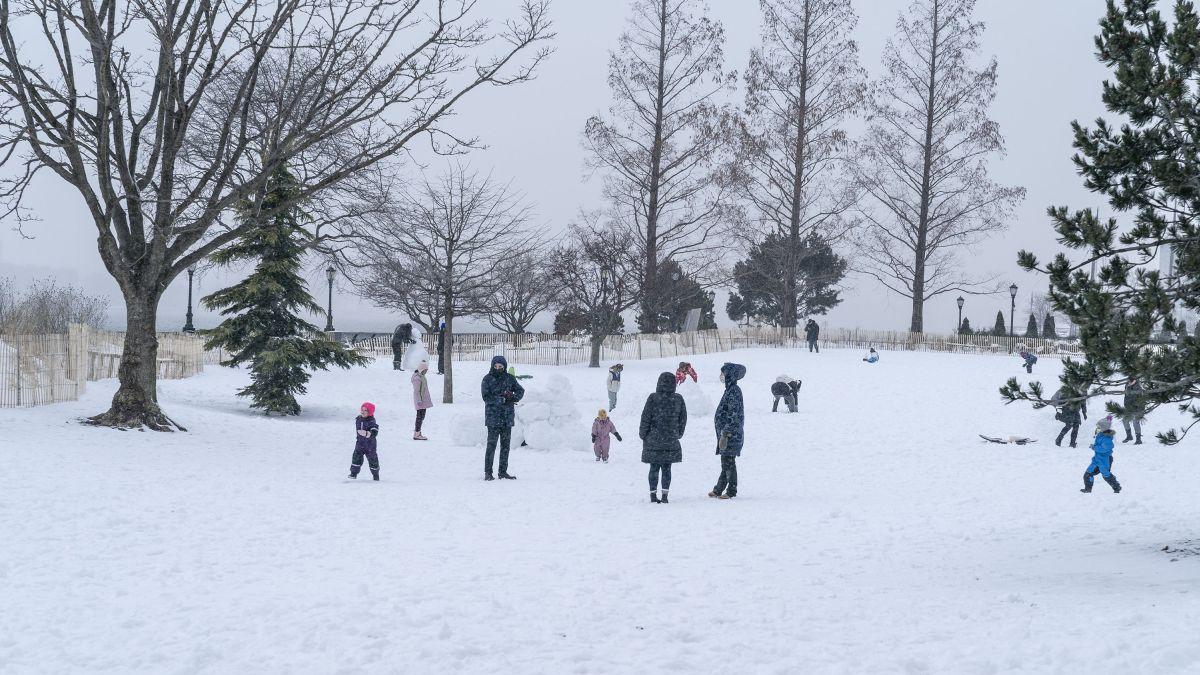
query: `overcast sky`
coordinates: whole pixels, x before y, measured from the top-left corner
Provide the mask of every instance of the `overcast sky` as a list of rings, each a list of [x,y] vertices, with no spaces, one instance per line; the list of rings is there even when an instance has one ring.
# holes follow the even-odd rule
[[[1069,123],[1076,119],[1088,122],[1103,114],[1099,87],[1107,73],[1095,59],[1093,41],[1104,6],[1103,0],[980,0],[976,17],[986,23],[979,63],[994,55],[999,61],[998,95],[991,111],[1007,141],[1007,156],[992,162],[992,177],[1000,183],[1027,187],[1027,198],[1017,209],[1009,230],[962,257],[973,267],[1019,284],[1017,325],[1022,325],[1021,308],[1028,308],[1030,291],[1045,291],[1044,280],[1015,266],[1016,251],[1026,247],[1045,257],[1058,249],[1044,209],[1062,204],[1076,208],[1104,206],[1097,197],[1083,190],[1073,167]],[[479,135],[489,147],[467,158],[475,166],[512,181],[536,207],[538,222],[557,232],[583,208],[597,205],[600,179],[587,180],[580,134],[588,116],[606,110],[610,95],[605,82],[608,54],[624,26],[628,5],[625,0],[553,0],[557,51],[532,84],[482,92],[462,107],[454,125],[462,135]],[[43,180],[30,204],[44,220],[26,231],[35,238],[23,240],[6,223],[0,231],[0,275],[15,277],[19,285],[47,276],[111,297],[114,328],[123,325],[123,309],[118,290],[99,262],[95,234],[76,192],[64,186]],[[866,278],[848,278],[843,302],[827,317],[830,326],[906,330],[911,304]],[[710,0],[712,17],[725,25],[727,67],[743,73],[750,48],[757,43],[759,18],[756,0]],[[858,0],[854,6],[861,19],[856,33],[863,65],[873,77],[878,73],[881,50],[907,0]],[[404,318],[349,294],[349,287],[338,287],[334,299],[335,325],[340,330],[388,330]],[[164,295],[159,312],[160,329],[171,330],[182,325],[186,302],[186,275],[181,275]],[[957,311],[952,294],[926,303],[926,330],[953,331]],[[1001,297],[969,297],[964,314],[977,326],[990,326],[998,309],[1008,310],[1007,292]],[[233,280],[227,275],[210,274],[199,280],[198,294],[210,292]],[[325,303],[324,276],[314,269],[311,290]],[[197,310],[196,326],[209,328],[218,321],[213,314]],[[723,293],[718,299],[718,322],[726,324]],[[518,0],[489,0],[479,5],[484,9]],[[550,319],[544,317],[534,328],[548,328]]]

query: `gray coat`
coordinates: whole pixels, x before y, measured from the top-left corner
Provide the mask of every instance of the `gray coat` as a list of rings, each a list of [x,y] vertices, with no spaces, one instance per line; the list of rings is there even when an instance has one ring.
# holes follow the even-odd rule
[[[655,392],[648,397],[641,416],[639,435],[643,441],[642,462],[650,464],[660,464],[677,463],[682,461],[682,448],[680,442],[685,430],[687,421],[687,413],[685,401],[676,391],[676,383],[674,374],[664,372],[660,374]]]

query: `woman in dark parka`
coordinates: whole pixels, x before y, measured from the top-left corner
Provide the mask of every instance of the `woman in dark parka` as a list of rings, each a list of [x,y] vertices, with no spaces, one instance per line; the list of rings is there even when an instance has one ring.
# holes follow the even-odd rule
[[[746,376],[746,367],[740,364],[726,363],[721,368],[721,380],[725,385],[725,391],[714,415],[714,420],[717,443],[716,454],[721,455],[721,471],[717,484],[709,494],[710,497],[728,499],[737,496],[737,476],[736,459],[740,454],[744,441],[744,409],[742,393],[737,382]]]
[[[639,435],[643,441],[642,462],[650,464],[649,477],[651,503],[668,503],[668,494],[671,481],[671,464],[682,461],[682,448],[680,442],[686,428],[687,414],[685,401],[676,391],[676,379],[674,374],[666,372],[659,375],[656,391],[647,398],[641,417]],[[661,501],[657,493],[660,474],[662,483]]]

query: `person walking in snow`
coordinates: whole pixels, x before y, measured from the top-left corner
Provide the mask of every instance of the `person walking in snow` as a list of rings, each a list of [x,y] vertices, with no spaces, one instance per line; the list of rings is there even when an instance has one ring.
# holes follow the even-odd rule
[[[863,361],[871,364],[875,363],[879,361],[880,357],[877,351],[871,346],[866,356],[862,359]]]
[[[380,480],[377,450],[377,438],[379,431],[379,426],[374,417],[375,405],[369,402],[364,402],[360,408],[360,415],[355,419],[356,433],[356,441],[350,471],[348,478],[356,479],[362,467],[364,456],[367,461],[374,481]]]
[[[606,409],[600,409],[591,429],[591,438],[597,463],[603,460],[604,464],[609,462],[610,435],[615,436],[618,441],[622,441],[621,435],[617,431],[614,424],[607,414]]]
[[[643,442],[642,462],[650,465],[649,475],[650,499],[651,503],[668,503],[668,494],[671,482],[671,465],[682,461],[682,447],[680,442],[687,425],[687,408],[683,397],[676,392],[676,376],[668,372],[660,373],[655,391],[647,399],[642,412],[639,427],[639,436]],[[657,493],[660,476],[662,484],[661,500]]]
[[[777,412],[780,400],[784,400],[789,412],[794,413],[798,412],[798,400],[797,396],[801,383],[795,380],[786,375],[780,375],[771,386],[771,392],[774,397],[772,412]]]
[[[427,373],[429,366],[427,360],[421,360],[411,379],[413,390],[413,399],[416,412],[413,440],[429,440],[422,433],[422,428],[428,409],[434,406],[427,380]]]
[[[1075,392],[1065,385],[1054,394],[1050,400],[1051,405],[1057,409],[1055,419],[1063,423],[1064,427],[1058,435],[1055,442],[1056,446],[1060,446],[1065,435],[1070,431],[1070,447],[1076,447],[1078,432],[1083,419],[1087,419],[1086,395]]]
[[[517,478],[507,472],[512,428],[515,420],[515,405],[524,395],[525,391],[513,376],[507,372],[507,360],[502,356],[497,355],[492,359],[490,372],[484,376],[481,385],[481,393],[485,406],[485,423],[488,433],[485,455],[485,480],[490,481],[495,479],[492,469],[497,443],[500,449],[498,478],[512,480]]]
[[[1097,425],[1097,432],[1091,447],[1093,451],[1093,457],[1083,476],[1084,486],[1080,491],[1084,493],[1092,492],[1095,475],[1101,475],[1110,486],[1115,494],[1121,492],[1121,486],[1115,475],[1111,471],[1115,436],[1115,432],[1112,428],[1112,416],[1107,416],[1099,421]]]
[[[819,353],[818,339],[820,330],[819,326],[816,321],[810,318],[807,322],[804,329],[809,351]]]
[[[1123,401],[1124,413],[1122,421],[1126,435],[1123,441],[1127,443],[1136,437],[1134,444],[1138,445],[1142,444],[1142,436],[1141,421],[1145,414],[1145,406],[1144,389],[1139,381],[1135,378],[1131,378],[1125,389]]]
[[[714,423],[717,440],[716,454],[721,456],[721,471],[716,485],[708,496],[721,499],[736,498],[738,486],[736,459],[740,455],[744,441],[744,409],[742,392],[737,382],[745,376],[747,370],[742,364],[726,363],[721,367],[720,378],[725,386],[725,391],[714,415]]]
[[[617,404],[617,399],[621,384],[621,378],[623,370],[623,364],[617,364],[612,365],[608,371],[606,382],[609,404],[609,411],[614,410]]]
[[[680,362],[680,363],[675,374],[676,385],[682,385],[689,375],[694,383],[698,382],[698,374],[689,362]]]

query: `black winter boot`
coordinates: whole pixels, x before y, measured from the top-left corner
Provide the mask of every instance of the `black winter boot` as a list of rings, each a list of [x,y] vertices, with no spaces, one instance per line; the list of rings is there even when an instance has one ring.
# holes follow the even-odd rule
[[[1104,479],[1111,487],[1114,493],[1121,493],[1121,486],[1118,481],[1115,475],[1111,475]]]
[[[669,503],[668,500],[668,490],[664,489],[661,496],[660,503],[664,504]]]
[[[1129,433],[1128,432],[1122,442],[1126,443],[1130,442],[1134,438],[1132,434]]]
[[[516,477],[505,472],[501,472],[499,475],[499,479],[516,480]]]
[[[1084,493],[1091,493],[1093,488],[1093,474],[1090,472],[1086,472],[1083,476],[1084,487],[1080,491]]]
[[[491,481],[495,480],[495,478],[491,471],[485,473],[485,477],[484,480],[487,481]]]
[[[658,496],[656,491],[651,491],[650,494],[650,499],[651,503],[660,503]]]
[[[379,472],[375,471],[377,472],[372,472],[373,480],[374,481],[379,481],[380,477]]]
[[[1066,432],[1064,432],[1066,431],[1062,432],[1057,436],[1055,441],[1055,445],[1061,447],[1061,443],[1064,437]]]
[[[1141,435],[1137,436],[1134,444],[1136,445],[1140,445],[1142,444],[1142,440]]]

